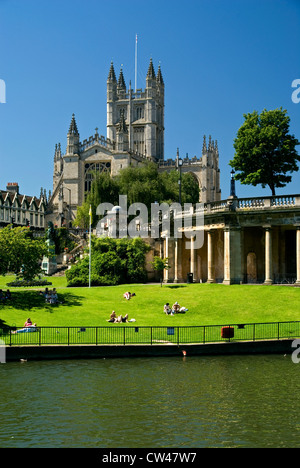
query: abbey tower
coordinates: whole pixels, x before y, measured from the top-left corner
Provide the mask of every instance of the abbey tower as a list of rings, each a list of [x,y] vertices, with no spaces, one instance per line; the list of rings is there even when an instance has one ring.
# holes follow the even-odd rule
[[[115,141],[117,150],[127,151],[131,153],[138,153],[152,161],[156,162],[164,159],[164,83],[160,67],[158,69],[156,77],[153,64],[151,59],[146,79],[146,86],[145,90],[139,89],[134,92],[131,88],[131,82],[127,90],[122,68],[117,82],[113,65],[111,65],[107,82],[107,138],[111,141]]]
[[[164,124],[165,86],[160,65],[156,75],[151,58],[146,78],[146,86],[144,90],[140,89],[133,90],[130,82],[127,88],[122,68],[117,80],[113,63],[111,63],[107,80],[107,137],[99,135],[97,127],[93,136],[81,141],[74,113],[72,117],[67,136],[66,152],[62,153],[61,143],[55,144],[53,183],[53,191],[49,202],[47,220],[58,226],[63,224],[70,225],[75,217],[77,209],[84,201],[86,193],[90,191],[93,178],[95,172],[107,172],[113,177],[121,170],[129,166],[137,166],[149,161],[157,163],[160,171],[168,171],[178,167],[179,156],[165,160],[164,153]],[[189,172],[193,174],[199,184],[200,190],[200,201],[205,202],[217,201],[221,199],[218,142],[204,138],[201,157],[182,158],[182,172]]]

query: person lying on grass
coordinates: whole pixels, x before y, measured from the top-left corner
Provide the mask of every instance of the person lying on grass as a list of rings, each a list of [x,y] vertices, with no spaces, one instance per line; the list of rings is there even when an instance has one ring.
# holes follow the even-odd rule
[[[23,329],[21,329],[14,331],[10,332],[13,334],[23,333],[34,332],[38,331],[37,324],[35,323],[32,325],[33,324],[25,326]]]
[[[172,308],[173,313],[176,314],[180,313],[184,313],[189,310],[188,309],[184,307],[181,307],[178,302],[175,302],[175,303]]]
[[[135,293],[127,292],[123,294],[123,296],[126,300],[130,300],[131,298],[136,296],[136,295]]]

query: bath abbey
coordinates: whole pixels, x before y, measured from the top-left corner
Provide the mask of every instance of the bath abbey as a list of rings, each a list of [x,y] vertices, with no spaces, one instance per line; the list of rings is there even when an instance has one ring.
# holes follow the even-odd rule
[[[204,136],[203,141],[202,155],[191,159],[187,157],[180,159],[178,153],[172,158],[165,159],[164,150],[164,105],[165,86],[160,65],[156,73],[151,59],[146,78],[145,89],[138,89],[134,91],[131,87],[131,82],[127,87],[122,68],[117,79],[113,63],[110,67],[107,80],[107,124],[106,137],[100,135],[97,128],[92,136],[82,140],[77,125],[75,115],[72,116],[66,140],[66,150],[63,155],[61,142],[55,145],[52,198],[49,200],[48,217],[55,225],[60,225],[63,220],[66,224],[70,225],[75,216],[77,208],[83,203],[86,193],[90,191],[93,175],[98,172],[108,172],[112,177],[128,166],[137,166],[149,161],[155,162],[161,171],[167,171],[177,168],[180,163],[182,172],[191,172],[200,186],[200,202],[212,202],[221,200],[218,142]]]

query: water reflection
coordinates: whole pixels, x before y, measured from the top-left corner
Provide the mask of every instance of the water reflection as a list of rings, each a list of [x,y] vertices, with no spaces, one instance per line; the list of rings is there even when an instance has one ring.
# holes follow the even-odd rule
[[[125,447],[129,448],[228,447],[299,447],[299,417],[300,404],[297,399],[299,387],[299,365],[293,364],[290,357],[274,356],[190,357],[184,358],[156,358],[33,362],[0,364],[1,393],[0,410],[0,447],[100,447],[104,448]]]

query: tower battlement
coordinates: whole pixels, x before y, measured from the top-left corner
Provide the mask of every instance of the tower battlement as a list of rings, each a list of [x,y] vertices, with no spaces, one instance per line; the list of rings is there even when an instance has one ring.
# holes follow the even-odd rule
[[[117,81],[113,63],[111,65],[107,81],[107,138],[121,146],[123,151],[136,152],[146,157],[150,160],[157,161],[164,159],[164,83],[160,66],[156,76],[151,58],[146,78],[146,85],[145,89],[139,89],[135,91],[131,88],[131,81],[127,89],[122,67]],[[125,142],[122,134],[127,133],[128,135]],[[122,131],[120,131],[120,123],[122,123]]]

